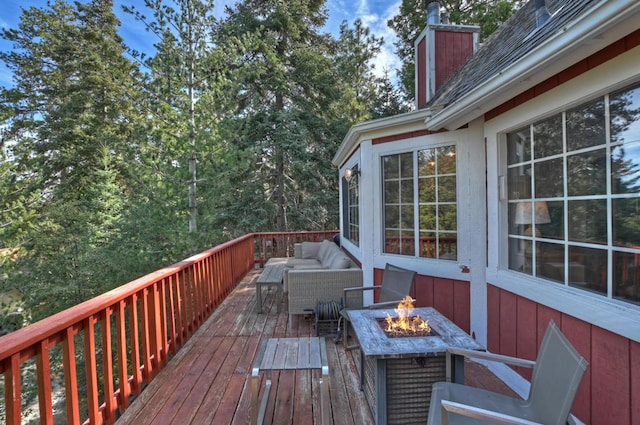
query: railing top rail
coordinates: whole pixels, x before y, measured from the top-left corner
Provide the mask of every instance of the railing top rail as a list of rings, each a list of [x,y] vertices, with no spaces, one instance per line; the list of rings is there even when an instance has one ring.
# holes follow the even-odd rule
[[[199,253],[179,262],[148,274],[98,296],[62,311],[21,329],[0,337],[0,359],[5,359],[21,351],[86,319],[99,312],[124,300],[156,282],[174,274],[216,253],[224,250],[248,239],[252,239],[255,234],[248,234],[216,246],[206,251]]]

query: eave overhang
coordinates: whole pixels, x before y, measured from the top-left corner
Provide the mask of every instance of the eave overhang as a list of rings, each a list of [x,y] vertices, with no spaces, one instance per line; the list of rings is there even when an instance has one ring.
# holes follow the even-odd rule
[[[605,1],[596,4],[577,19],[565,26],[518,61],[509,66],[457,100],[434,113],[425,119],[426,128],[433,131],[444,129],[455,130],[483,115],[487,112],[551,77],[575,63],[597,52],[634,31],[638,29],[640,18],[640,2],[633,0]]]
[[[406,113],[365,122],[357,124],[351,127],[345,136],[332,161],[333,165],[339,167],[348,159],[359,146],[362,141],[377,138],[389,136],[401,133],[425,129],[425,121],[432,112],[427,109],[423,109]]]

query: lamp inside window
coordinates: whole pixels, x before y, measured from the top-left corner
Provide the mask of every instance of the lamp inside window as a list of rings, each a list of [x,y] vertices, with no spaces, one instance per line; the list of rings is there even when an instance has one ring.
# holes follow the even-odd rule
[[[536,224],[535,236],[540,236],[540,230],[537,226],[541,224],[546,224],[551,222],[547,202],[543,201],[538,201],[534,203],[526,202],[518,203],[516,207],[515,219],[515,223],[521,225],[528,225],[524,232],[524,236],[531,236],[533,232],[532,224]]]

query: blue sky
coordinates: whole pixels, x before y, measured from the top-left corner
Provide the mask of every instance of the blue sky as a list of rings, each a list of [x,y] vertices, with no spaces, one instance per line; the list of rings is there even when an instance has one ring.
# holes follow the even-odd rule
[[[394,52],[393,42],[395,38],[393,31],[387,27],[386,22],[398,12],[401,0],[328,0],[326,4],[329,13],[329,17],[325,30],[334,34],[338,33],[340,24],[345,20],[351,25],[355,19],[360,18],[365,25],[369,27],[372,33],[378,37],[384,37],[385,43],[383,50],[375,62],[377,74],[381,75],[385,68],[391,71],[390,77],[395,78],[394,70],[399,67],[399,61]],[[121,21],[120,33],[127,45],[137,50],[148,51],[154,42],[152,36],[144,30],[141,23],[137,21],[130,15],[121,12],[121,5],[125,4],[140,7],[144,4],[142,0],[114,0],[116,13]],[[16,28],[19,22],[21,11],[21,7],[25,9],[31,6],[42,7],[46,5],[46,0],[2,0],[0,11],[0,27],[5,28]],[[11,86],[11,74],[4,64],[0,62],[0,86]],[[225,5],[233,5],[238,0],[221,0],[216,2],[216,14],[222,16]],[[7,51],[12,48],[10,43],[0,39],[0,50]]]

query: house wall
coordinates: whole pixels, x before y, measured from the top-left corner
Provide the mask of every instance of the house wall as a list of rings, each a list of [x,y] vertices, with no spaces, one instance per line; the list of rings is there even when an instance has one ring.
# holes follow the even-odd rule
[[[488,285],[489,351],[524,358],[535,359],[549,320],[554,320],[573,345],[589,361],[589,367],[583,379],[571,412],[584,422],[590,424],[637,424],[640,420],[640,371],[637,366],[640,362],[640,343],[631,340],[589,323],[493,285]],[[519,368],[518,372],[527,379],[531,379],[531,370]]]
[[[500,182],[506,171],[502,160],[504,136],[507,132],[549,116],[586,101],[640,81],[640,48],[637,41],[631,43],[629,38],[617,42],[573,68],[548,80],[494,113],[485,116],[490,119],[483,125],[487,142],[488,232],[487,295],[488,349],[493,352],[534,359],[548,322],[553,319],[590,364],[571,411],[586,424],[640,424],[640,372],[637,366],[640,362],[640,310],[637,306],[527,276],[506,269],[507,259],[507,238],[505,224],[506,201],[500,198]],[[529,380],[530,371],[518,370],[521,375]]]
[[[365,284],[380,283],[385,264],[389,262],[418,271],[414,293],[418,306],[434,306],[493,352],[534,359],[549,320],[553,319],[590,364],[572,410],[586,424],[640,424],[640,334],[640,307],[508,270],[506,200],[500,198],[501,184],[506,173],[503,157],[506,133],[626,86],[640,82],[640,30],[598,52],[530,89],[458,131],[434,133],[424,130],[398,130],[383,136],[362,137],[357,153],[348,161],[361,163],[361,239],[359,247],[345,242],[345,246],[363,265]],[[459,256],[457,261],[442,261],[385,254],[382,247],[380,155],[455,141],[458,150]],[[517,387],[523,379],[512,379],[512,373],[501,376]],[[531,371],[518,369],[518,373],[529,380]]]

